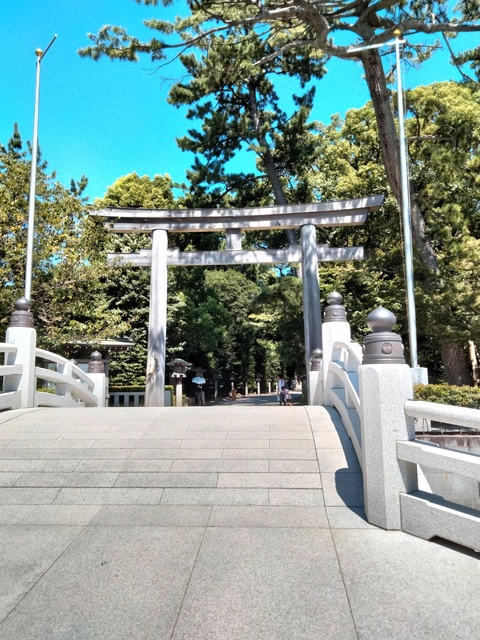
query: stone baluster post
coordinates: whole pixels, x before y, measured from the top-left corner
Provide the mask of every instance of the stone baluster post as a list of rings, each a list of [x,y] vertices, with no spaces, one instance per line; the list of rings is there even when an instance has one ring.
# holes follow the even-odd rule
[[[363,478],[365,507],[367,518],[370,523],[385,529],[401,529],[400,493],[409,493],[417,489],[417,477],[415,465],[397,460],[397,441],[415,440],[414,420],[406,416],[404,408],[405,401],[413,397],[412,378],[410,368],[405,362],[401,337],[391,331],[396,321],[395,314],[380,306],[367,317],[367,324],[373,332],[364,339],[363,360],[359,370],[359,380],[361,411],[361,430],[363,465]]]
[[[105,374],[105,368],[101,352],[95,351],[90,355],[91,359],[88,364],[88,368],[87,372],[89,377],[94,383],[93,393],[97,399],[97,407],[103,407],[107,406],[108,396],[108,378]]]
[[[351,340],[351,333],[345,308],[342,304],[344,298],[337,292],[332,292],[327,297],[327,306],[325,309],[322,328],[323,353],[321,377],[319,381],[315,404],[327,406],[332,406],[331,397],[331,380],[328,375],[328,371],[332,356],[333,346],[335,342],[343,342],[348,344]]]
[[[18,345],[16,354],[10,353],[6,355],[6,364],[22,364],[22,373],[18,375],[6,376],[4,380],[4,391],[21,391],[20,408],[33,408],[35,404],[36,381],[35,370],[36,332],[34,327],[33,316],[30,310],[31,302],[25,298],[21,298],[15,302],[15,310],[12,315],[6,334],[6,343]]]

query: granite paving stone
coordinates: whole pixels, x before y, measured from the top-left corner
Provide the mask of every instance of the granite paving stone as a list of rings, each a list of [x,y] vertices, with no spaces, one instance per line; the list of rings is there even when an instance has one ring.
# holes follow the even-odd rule
[[[38,459],[72,459],[81,460],[86,458],[89,459],[125,459],[129,457],[133,450],[129,448],[108,449],[77,448],[73,449],[49,450],[48,449],[38,453]]]
[[[61,449],[84,448],[89,448],[94,445],[95,440],[91,439],[72,440],[60,439],[54,440],[55,441],[50,440],[48,441],[36,439],[24,440],[16,440],[10,443],[6,448],[10,449]]]
[[[225,440],[227,437],[228,431],[202,431],[201,435],[201,439],[212,440]],[[183,439],[198,440],[199,436],[197,431],[192,431],[194,432],[189,431],[184,435],[182,437]],[[250,438],[252,437],[250,432],[249,437]]]
[[[295,473],[319,473],[319,466],[317,460],[269,460],[269,468],[270,472]]]
[[[0,557],[0,622],[9,614],[25,595],[38,581],[78,535],[82,531],[82,527],[64,526],[11,526],[2,528],[1,534]],[[4,639],[2,627],[0,625],[0,636]],[[23,637],[20,629],[18,640]]]
[[[10,505],[2,505],[0,512],[0,525],[63,525],[76,526],[87,525],[97,513],[101,507],[97,505],[56,505],[20,504]]]
[[[63,472],[73,471],[78,464],[78,460],[41,460],[37,459],[33,460],[27,459],[12,459],[8,460],[0,460],[0,472],[10,471],[23,472],[32,472],[36,471],[43,472],[54,472],[58,471]]]
[[[130,459],[167,459],[171,460],[182,459],[222,459],[223,449],[159,449],[155,448],[153,449],[136,449],[131,452]]]
[[[183,440],[181,446],[183,448],[208,448],[251,449],[269,448],[269,439],[263,439],[237,440],[229,439],[221,440],[195,439],[190,440]]]
[[[42,451],[41,449],[14,449],[6,448],[4,449],[0,449],[0,460],[19,459],[36,459],[41,455]]]
[[[235,460],[217,459],[215,460],[174,460],[171,470],[173,472],[224,472],[228,473],[239,472],[247,473],[252,472],[269,472],[269,460]]]
[[[273,449],[277,448],[280,449],[288,449],[292,450],[296,449],[315,450],[315,445],[312,439],[280,439],[276,440],[270,440],[270,447]]]
[[[361,530],[341,529],[332,531],[352,611],[359,637],[363,640],[376,640],[380,638],[436,640],[477,640],[479,631],[480,577],[478,559],[451,549],[395,531],[383,531],[375,528]]]
[[[225,434],[229,431],[235,429],[235,425],[228,423],[221,422],[220,424],[216,423],[210,423],[206,424],[195,422],[188,426],[188,433],[198,433],[197,438],[202,438],[203,433],[207,432],[223,433]],[[254,426],[251,430],[255,430],[258,428]],[[236,427],[238,428],[242,428],[242,424]]]
[[[148,526],[205,527],[208,523],[212,508],[211,506],[156,504],[158,505],[112,505],[104,506],[96,515],[90,524],[94,526],[119,526],[123,527],[130,526]]]
[[[271,431],[269,437],[273,440],[312,440],[312,434],[310,430],[296,430],[284,429],[280,430],[276,429]]]
[[[263,428],[262,429],[258,429],[253,432],[248,430],[244,431],[228,431],[226,436],[228,440],[251,440],[254,438],[258,440],[267,440],[271,438],[272,434],[270,430]],[[202,432],[202,437],[207,437],[203,434]]]
[[[145,431],[136,429],[134,431],[130,431],[112,432],[108,431],[101,433],[96,433],[95,437],[96,441],[107,440],[105,441],[112,440],[118,441],[127,440],[138,440],[144,435]],[[92,437],[90,432],[85,433],[85,438]],[[70,433],[64,435],[62,439],[70,437]],[[77,434],[75,437],[80,439],[81,435]],[[125,445],[128,446],[128,443]]]
[[[346,472],[361,473],[361,469],[353,447],[348,449],[319,449],[317,452],[319,464],[321,472],[334,473],[337,471],[342,470]]]
[[[42,450],[47,448],[52,447],[55,441],[42,439],[31,439],[27,440],[15,440],[11,441],[5,448],[5,450],[14,449],[20,450],[21,449],[30,449],[35,450],[42,449]],[[86,446],[83,442],[81,446]]]
[[[30,487],[110,487],[114,485],[118,477],[119,473],[80,473],[72,472],[70,473],[23,473],[15,486]]]
[[[336,473],[321,473],[322,484],[324,493],[324,497],[326,506],[345,506],[364,507],[363,488],[363,479],[361,473],[352,473],[338,472]]]
[[[29,432],[25,432],[19,429],[15,430],[8,431],[2,428],[0,431],[0,442],[2,439],[7,440],[13,441],[36,440],[34,439],[41,440],[48,444],[53,444],[61,435],[61,433],[50,434],[48,433],[42,433],[41,435],[35,431]]]
[[[59,493],[60,489],[56,488],[24,488],[13,487],[9,488],[0,488],[0,504],[52,504]]]
[[[202,437],[203,433],[207,431],[216,432],[234,433],[237,432],[245,433],[246,432],[250,433],[250,437],[255,437],[256,432],[267,432],[271,429],[267,420],[266,420],[260,424],[241,419],[243,420],[221,423],[213,422],[208,425],[203,425],[195,423],[189,427],[189,432],[194,433],[199,433],[198,437]]]
[[[0,631],[1,640],[63,640],[82,639],[115,640],[130,638],[138,640],[154,639],[165,640],[171,636],[203,535],[203,528],[133,527],[90,527],[77,538],[48,571],[44,579],[38,582],[19,603],[14,612],[3,621]]]
[[[217,487],[218,473],[131,473],[121,472],[118,476],[115,486],[118,487]]]
[[[323,529],[252,528],[209,528],[206,533],[171,640],[244,640],[258,638],[262,640],[298,640],[302,639],[343,640],[357,639],[330,532]]]
[[[272,505],[295,506],[309,506],[313,507],[318,506],[324,506],[324,498],[322,489],[286,489],[277,488],[273,489],[269,489],[269,504]]]
[[[251,473],[247,474],[237,473],[220,473],[218,480],[218,487],[236,487],[240,488],[245,487],[260,488],[264,487],[271,488],[321,488],[321,481],[318,473]]]
[[[268,489],[238,489],[216,488],[168,488],[164,490],[161,502],[163,504],[196,505],[268,505]]]
[[[319,435],[315,433],[315,441],[319,449],[345,449],[352,448],[353,446],[351,441],[345,433],[324,433]]]
[[[309,449],[253,449],[249,450],[243,449],[225,449],[223,452],[223,459],[255,459],[278,460],[317,460],[317,454],[315,448]]]
[[[108,433],[110,434],[127,432],[136,432],[141,431],[145,435],[155,433],[159,437],[172,437],[172,435],[179,436],[178,437],[184,433],[188,433],[188,427],[175,425],[169,420],[167,426],[153,425],[144,426],[139,430],[136,425],[128,424],[118,424],[108,427]]]
[[[34,425],[23,427],[19,432],[32,435],[37,434],[42,434],[43,437],[50,438],[63,434],[78,433],[82,433],[99,434],[106,431],[110,428],[108,425],[101,426],[97,425],[90,425],[70,424],[65,422],[61,424],[48,424]]]
[[[58,490],[55,499],[55,504],[155,504],[159,504],[163,493],[163,488],[117,488],[65,488]]]
[[[142,438],[131,445],[134,448],[141,448],[150,449],[154,448],[165,449],[175,449],[180,447],[183,441],[179,438]],[[98,447],[98,442],[96,444]]]
[[[131,449],[136,448],[140,442],[140,437],[138,440],[112,439],[105,440],[95,440],[91,445],[92,449]]]
[[[374,525],[370,525],[366,519],[364,508],[360,507],[346,507],[336,506],[334,507],[326,507],[327,516],[329,521],[330,528],[335,529],[375,529]]]
[[[98,459],[79,460],[75,469],[76,472],[167,472],[171,469],[173,461],[166,459],[108,459],[104,460]]]
[[[0,487],[13,487],[20,478],[22,476],[22,472],[0,472]]]
[[[257,527],[318,528],[328,528],[328,521],[324,506],[309,507],[299,506],[214,506],[209,522],[209,526],[214,527]]]

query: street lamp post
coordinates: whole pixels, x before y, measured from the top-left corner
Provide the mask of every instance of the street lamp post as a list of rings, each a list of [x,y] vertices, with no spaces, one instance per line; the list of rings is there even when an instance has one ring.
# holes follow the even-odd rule
[[[34,217],[35,219],[36,176],[37,164],[38,142],[38,116],[39,110],[40,78],[41,62],[57,37],[57,35],[55,35],[45,50],[37,49],[35,53],[37,58],[36,65],[36,82],[33,131],[30,183],[28,224],[27,231],[27,249],[24,297],[29,301],[31,297],[31,289],[33,265]]]
[[[404,119],[404,109],[401,58],[400,46],[404,43],[400,38],[401,33],[397,31],[393,33],[396,37],[395,41],[397,74],[397,90],[399,133],[399,145],[401,176],[402,210],[402,215],[404,234],[405,270],[407,297],[407,316],[409,331],[410,359],[412,368],[418,368],[417,343],[415,298],[414,291],[413,257],[409,182]]]
[[[405,41],[401,39],[401,30],[394,30],[395,40],[377,44],[352,48],[349,52],[355,52],[395,45],[397,70],[396,74],[397,86],[399,137],[399,152],[401,183],[401,201],[403,228],[403,234],[405,258],[405,270],[407,301],[407,316],[409,336],[410,355],[411,367],[417,370],[418,366],[416,319],[414,288],[412,237],[409,183],[408,172],[408,166],[406,149],[403,98],[402,65],[401,46]]]

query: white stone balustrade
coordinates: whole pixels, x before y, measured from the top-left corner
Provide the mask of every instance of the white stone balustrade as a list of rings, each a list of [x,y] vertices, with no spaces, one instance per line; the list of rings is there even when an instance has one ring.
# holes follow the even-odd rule
[[[347,322],[327,322],[324,318],[322,342],[323,350],[322,367],[318,379],[322,387],[315,397],[321,397],[324,405],[335,407],[339,413],[356,452],[363,474],[365,510],[369,522],[385,529],[398,529],[428,539],[438,536],[480,551],[480,511],[462,505],[458,496],[456,502],[447,501],[425,485],[424,468],[447,477],[461,477],[480,484],[480,457],[470,453],[450,450],[415,439],[415,419],[429,422],[433,420],[463,427],[480,429],[480,411],[453,406],[413,400],[412,369],[402,362],[397,336],[387,327],[375,327],[373,331],[381,331],[376,345],[374,336],[369,336],[370,359],[375,364],[362,364],[362,347],[350,342],[350,329]],[[331,300],[337,304],[341,296],[332,294]],[[383,308],[380,315],[384,317],[390,313]],[[387,364],[380,363],[384,353]]]

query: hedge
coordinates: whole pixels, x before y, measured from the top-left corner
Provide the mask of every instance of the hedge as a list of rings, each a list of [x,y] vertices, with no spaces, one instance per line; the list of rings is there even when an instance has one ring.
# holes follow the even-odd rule
[[[447,384],[433,385],[434,384],[424,385],[420,384],[414,386],[414,399],[469,408],[480,409],[480,388],[476,387],[445,385]]]

